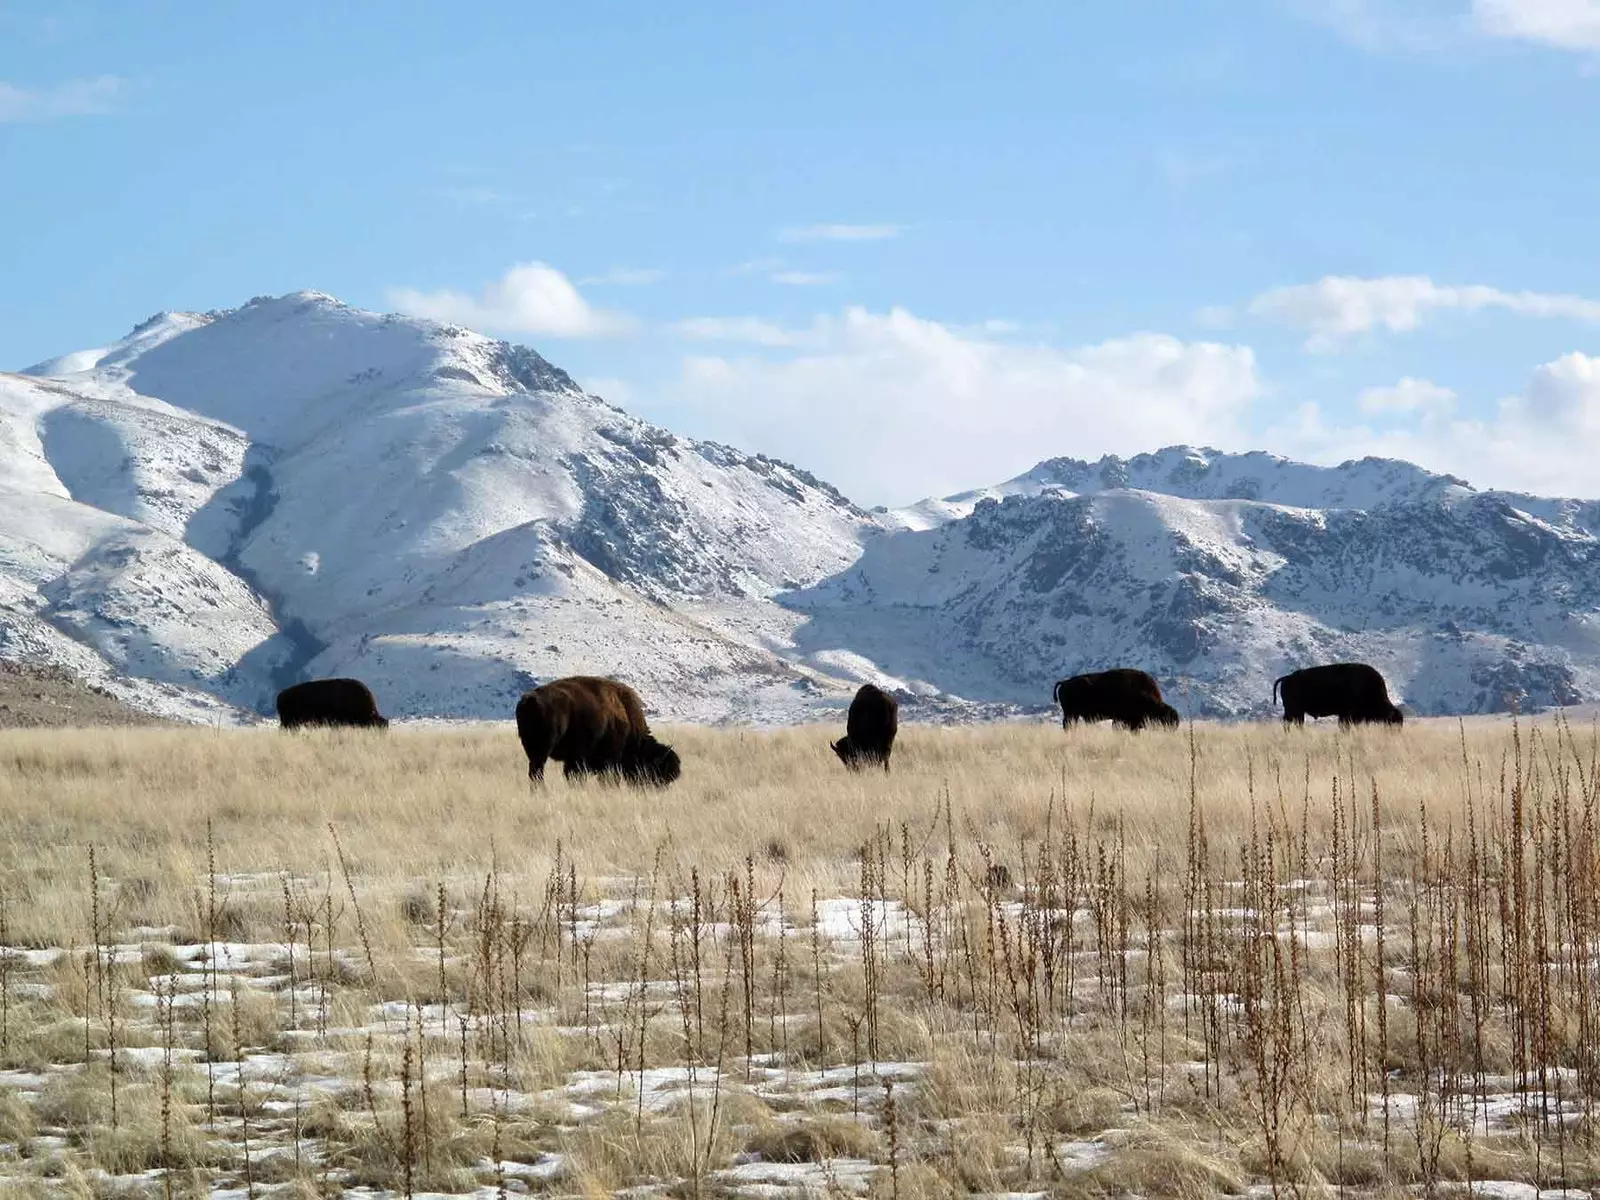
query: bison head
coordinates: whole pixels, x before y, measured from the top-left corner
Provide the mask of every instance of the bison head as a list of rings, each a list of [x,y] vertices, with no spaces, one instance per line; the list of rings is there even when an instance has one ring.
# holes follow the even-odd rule
[[[1163,702],[1156,704],[1150,718],[1158,724],[1171,728],[1177,728],[1181,723],[1181,715],[1171,706]]]
[[[847,736],[837,741],[830,743],[830,748],[835,752],[846,767],[852,771],[861,770],[873,757],[869,752],[853,743],[851,737]]]
[[[1387,711],[1382,715],[1381,719],[1384,723],[1398,727],[1403,725],[1403,713],[1397,706],[1390,704]]]
[[[638,741],[630,750],[621,769],[621,774],[630,783],[663,787],[675,782],[681,775],[681,759],[673,748],[658,741],[652,737],[646,736]]]

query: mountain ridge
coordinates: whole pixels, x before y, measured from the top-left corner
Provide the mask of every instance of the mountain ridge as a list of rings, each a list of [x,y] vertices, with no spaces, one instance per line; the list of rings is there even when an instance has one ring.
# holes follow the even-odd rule
[[[1416,711],[1466,711],[1600,699],[1600,503],[1492,492],[1399,460],[1363,459],[1325,468],[1265,454],[1176,446],[1128,458],[1048,459],[1000,485],[870,513],[800,466],[655,427],[592,395],[536,352],[452,325],[354,309],[323,293],[300,292],[206,313],[159,313],[110,346],[49,359],[0,383],[0,657],[61,664],[139,706],[188,719],[267,709],[278,685],[309,674],[360,674],[396,715],[503,716],[532,681],[577,671],[623,674],[669,719],[778,722],[833,712],[864,679],[899,689],[911,715],[959,719],[1046,708],[1051,680],[1077,670],[1136,663],[1154,670],[1194,715],[1259,715],[1280,666],[1335,655],[1374,660]]]

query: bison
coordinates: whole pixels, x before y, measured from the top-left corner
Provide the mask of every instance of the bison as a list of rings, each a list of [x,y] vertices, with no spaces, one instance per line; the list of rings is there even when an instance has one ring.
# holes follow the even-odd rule
[[[868,683],[859,688],[848,710],[846,737],[829,744],[848,769],[857,770],[869,764],[878,763],[887,773],[898,726],[898,704],[894,697],[875,685]]]
[[[675,750],[652,737],[640,698],[630,686],[608,678],[573,676],[552,681],[522,695],[515,712],[518,735],[529,761],[528,772],[530,780],[542,781],[546,762],[553,757],[564,764],[564,776],[570,779],[591,775],[638,785],[666,786],[679,778],[682,766]]]
[[[1341,726],[1365,723],[1403,724],[1403,713],[1390,701],[1383,677],[1372,666],[1362,663],[1338,663],[1302,669],[1281,677],[1273,683],[1273,697],[1276,704],[1281,691],[1284,723],[1302,725],[1305,717],[1337,716]]]
[[[276,709],[282,728],[287,730],[309,725],[386,728],[390,722],[379,713],[376,699],[367,685],[353,678],[333,678],[308,681],[293,685],[279,692],[276,701]]]
[[[1137,669],[1119,668],[1100,672],[1077,675],[1057,682],[1053,691],[1054,702],[1061,707],[1064,730],[1078,721],[1109,720],[1136,732],[1151,722],[1174,728],[1182,721],[1177,711],[1163,701],[1158,682],[1148,673]]]

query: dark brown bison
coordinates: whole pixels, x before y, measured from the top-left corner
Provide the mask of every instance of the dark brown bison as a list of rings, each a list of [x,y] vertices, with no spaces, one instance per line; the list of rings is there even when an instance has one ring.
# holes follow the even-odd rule
[[[846,737],[829,745],[850,770],[858,770],[869,764],[880,764],[887,772],[898,725],[898,704],[894,697],[869,682],[859,688],[848,710]]]
[[[542,780],[546,763],[551,757],[563,763],[566,778],[594,775],[638,785],[666,786],[680,777],[682,767],[676,751],[652,737],[641,700],[633,688],[612,679],[576,675],[552,681],[522,695],[516,710],[517,733],[528,758],[530,780]]]
[[[1157,681],[1147,672],[1135,669],[1119,668],[1100,672],[1078,675],[1057,682],[1053,691],[1054,702],[1061,707],[1064,730],[1078,721],[1109,720],[1136,732],[1151,723],[1175,728],[1182,721],[1177,711],[1164,702]]]
[[[1384,680],[1377,670],[1365,663],[1337,663],[1298,670],[1276,680],[1272,688],[1275,703],[1281,690],[1284,723],[1302,725],[1305,717],[1337,716],[1342,726],[1365,723],[1403,724],[1403,714],[1389,699]]]
[[[359,680],[348,678],[333,678],[305,682],[288,687],[279,692],[276,701],[276,709],[282,728],[291,729],[309,725],[387,728],[389,721],[379,713],[376,700],[371,690]]]

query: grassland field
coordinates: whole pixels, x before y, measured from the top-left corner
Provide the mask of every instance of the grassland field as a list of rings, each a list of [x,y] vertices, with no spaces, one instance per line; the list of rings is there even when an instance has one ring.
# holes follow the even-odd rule
[[[891,772],[846,773],[828,749],[828,728],[662,730],[684,758],[684,779],[662,792],[550,779],[535,789],[510,725],[303,733],[176,728],[0,731],[0,1189],[34,1195],[636,1194],[1423,1195],[1494,1185],[1508,1195],[1593,1195],[1600,1068],[1600,731],[1556,718],[1409,722],[1403,730],[1201,724],[1146,734],[1039,724],[902,728]]]

